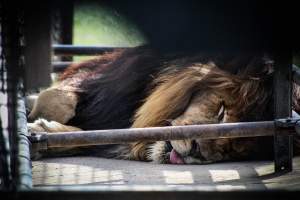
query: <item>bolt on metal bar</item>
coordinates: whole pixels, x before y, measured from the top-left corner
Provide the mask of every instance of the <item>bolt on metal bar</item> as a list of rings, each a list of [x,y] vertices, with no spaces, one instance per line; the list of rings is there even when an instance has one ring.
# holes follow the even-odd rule
[[[119,129],[87,131],[66,132],[48,133],[50,134],[42,133],[33,133],[33,136],[42,134],[46,140],[48,148],[55,147],[68,147],[83,146],[107,144],[117,144],[141,141],[161,141],[172,140],[193,139],[197,138],[206,139],[229,138],[244,137],[273,136],[276,129],[276,125],[274,121],[264,121],[260,122],[245,122],[235,123],[213,124],[198,125],[178,126],[159,127],[141,128]],[[282,135],[288,134],[287,135],[293,134],[294,130],[287,130],[289,131],[281,130]]]

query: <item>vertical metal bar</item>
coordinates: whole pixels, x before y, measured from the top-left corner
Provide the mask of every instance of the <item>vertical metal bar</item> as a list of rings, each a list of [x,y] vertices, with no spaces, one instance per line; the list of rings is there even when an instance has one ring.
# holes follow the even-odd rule
[[[21,1],[16,5],[10,4],[6,0],[5,9],[3,9],[1,14],[5,16],[5,20],[3,23],[4,30],[1,29],[1,42],[4,37],[5,44],[1,44],[2,52],[1,59],[5,59],[5,62],[1,62],[1,67],[6,69],[7,78],[0,81],[6,82],[7,87],[2,87],[7,96],[7,132],[9,143],[10,163],[8,175],[10,180],[9,179],[8,189],[15,191],[22,188],[31,188],[31,169],[29,147],[29,142],[27,138],[26,116],[25,105],[21,96],[24,95],[22,81],[24,69],[24,47],[24,35],[23,31],[24,19],[24,5]]]
[[[6,31],[4,29],[5,23],[7,23],[6,11],[7,7],[5,3],[2,1],[0,1],[0,86],[0,96],[1,94],[0,105],[1,110],[0,117],[0,182],[0,190],[3,189],[8,189],[10,186],[10,179],[9,156],[9,148],[7,136],[7,128],[2,121],[6,120],[7,114],[8,113],[1,109],[6,107],[5,99],[7,98],[6,83],[7,81],[6,76],[7,70],[6,72],[5,57],[5,45],[6,37],[5,39],[6,33],[5,35]]]
[[[52,21],[52,31],[51,29],[52,35],[52,42],[56,44],[66,44],[71,45],[73,42],[73,28],[74,6],[74,1],[72,0],[65,0],[63,4],[58,0],[53,0],[52,3]],[[70,55],[68,56],[58,56],[54,57],[54,59],[62,61],[72,61],[73,57]]]
[[[287,52],[280,51],[275,54],[275,64],[274,87],[274,110],[275,118],[280,118],[291,117],[292,110],[291,109],[292,80],[292,57],[291,52],[285,51]],[[292,170],[293,143],[293,136],[284,136],[280,134],[280,130],[276,130],[274,137],[274,146],[275,172],[287,172]]]
[[[18,170],[19,174],[18,189],[31,189],[32,187],[32,172],[31,168],[30,149],[30,143],[28,139],[29,134],[28,131],[27,126],[26,111],[25,107],[24,98],[19,96],[18,99],[18,104],[17,115],[18,119],[17,124],[17,129],[19,140],[18,148],[19,150],[18,155],[19,153],[19,166]]]
[[[62,43],[65,44],[72,44],[73,42],[73,5],[73,1],[72,0],[70,1],[71,0],[67,1],[63,4],[61,4],[62,6],[62,28]],[[73,59],[72,55],[67,57],[62,57],[62,61],[72,61]]]
[[[63,44],[72,44],[73,42],[73,25],[74,7],[74,1],[70,0],[66,0],[63,4],[57,4],[61,6],[62,20],[62,41]]]
[[[50,1],[45,1],[41,2],[36,2],[33,4],[26,4],[25,15],[25,24],[24,31],[26,43],[25,48],[26,72],[26,86],[27,90],[33,89],[37,89],[41,87],[47,87],[51,84],[51,79],[50,74],[52,70],[51,63],[51,14],[51,10]]]
[[[4,130],[2,128],[2,122],[0,117],[0,179],[1,181],[0,186],[0,190],[9,188],[10,184],[10,178],[9,173],[10,173],[9,169],[8,160],[7,155],[8,157],[8,151],[6,147],[6,139],[3,134],[4,134]]]
[[[8,131],[9,137],[10,155],[11,181],[11,189],[17,190],[17,187],[19,179],[19,173],[18,169],[19,165],[18,155],[18,147],[19,139],[17,129],[17,95],[20,78],[20,72],[23,70],[20,68],[21,48],[20,39],[19,18],[20,4],[17,6],[8,5],[6,16],[7,18],[6,31],[7,29],[6,36],[7,41],[5,48],[5,54],[7,73],[7,95],[8,123]]]

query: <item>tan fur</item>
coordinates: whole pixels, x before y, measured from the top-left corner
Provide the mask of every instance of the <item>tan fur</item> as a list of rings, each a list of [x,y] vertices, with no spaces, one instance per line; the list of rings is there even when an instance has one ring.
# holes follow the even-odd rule
[[[36,120],[32,123],[27,123],[28,130],[30,133],[41,132],[51,133],[60,132],[65,132],[80,131],[82,130],[76,127],[64,125],[60,123],[53,121],[48,121],[44,119],[39,119],[37,120]],[[44,156],[48,154],[57,155],[65,154],[65,152],[73,152],[69,155],[71,155],[75,154],[78,149],[73,147],[68,147],[52,148],[46,152],[44,151],[46,150],[40,150],[38,146],[34,145],[32,145],[30,155],[31,153],[31,159],[33,160],[37,160]]]
[[[29,120],[34,120],[38,118],[44,118],[51,121],[55,121],[63,124],[69,121],[75,114],[75,110],[77,103],[77,96],[74,92],[63,90],[57,87],[51,87],[41,92],[35,103],[31,112],[28,116]]]
[[[165,152],[165,142],[161,141],[158,141],[153,144],[149,150],[149,152],[148,159],[154,162],[155,163],[161,164],[162,163],[167,163],[168,161],[169,154],[164,154]]]
[[[203,78],[212,68],[212,66],[202,65],[200,64],[193,67],[191,67],[179,73],[176,73],[165,76],[163,75],[158,78],[159,86],[156,87],[148,98],[146,99],[144,104],[138,110],[135,116],[135,119],[132,127],[136,128],[143,127],[160,126],[164,126],[168,119],[174,118],[183,112],[189,103],[192,95],[197,90],[196,86]]]
[[[65,125],[57,122],[55,121],[48,121],[44,119],[40,119],[36,120],[32,123],[28,123],[27,125],[30,132],[45,132],[49,133],[58,132],[66,132],[77,131],[81,131],[81,129],[76,127],[70,126]]]
[[[251,109],[255,106],[263,104],[267,93],[262,86],[262,81],[258,78],[230,74],[217,68],[214,63],[203,64],[199,63],[195,63],[190,66],[179,70],[167,70],[156,78],[156,86],[150,94],[145,100],[145,102],[137,111],[134,118],[133,128],[173,125],[183,125],[217,123],[236,122]],[[39,120],[28,126],[33,130],[49,132],[70,131],[80,130],[79,128],[62,125],[74,116],[78,98],[75,93],[78,82],[75,75],[70,80],[66,79],[61,83],[42,92],[35,104],[30,116],[31,119],[42,117],[48,120],[53,120],[57,122],[51,122]],[[187,155],[191,148],[191,140],[186,140],[170,141],[175,150],[184,156],[185,163],[205,163],[230,159],[229,151],[238,154],[243,154],[249,150],[251,146],[251,140],[219,139],[217,140],[196,140],[199,145],[202,156],[207,160],[199,159]],[[164,142],[148,143],[150,142],[137,142],[130,144],[129,153],[126,158],[137,160],[152,160],[156,162],[163,162],[165,155],[160,154],[164,152]],[[64,82],[71,81],[71,88],[66,88]],[[220,119],[220,111],[224,110],[224,116]]]
[[[239,120],[239,116],[248,111],[244,108],[249,108],[260,100],[264,100],[262,91],[259,79],[243,79],[220,70],[212,63],[207,65],[197,64],[180,71],[163,75],[158,78],[158,85],[151,93],[137,112],[134,119],[133,127],[165,126],[170,119],[172,125],[183,125],[207,123],[219,123],[218,118],[218,114],[222,106],[225,105],[225,113],[222,122],[235,122]],[[223,151],[227,149],[232,145],[238,152],[242,148],[237,144],[231,144],[231,140],[227,139],[219,139],[221,140],[197,141],[202,145],[204,157],[212,161],[228,159],[223,156]],[[128,156],[132,159],[142,160],[153,159],[158,156],[154,153],[154,157],[151,155],[147,157],[148,154],[146,150],[151,146],[153,149],[153,143],[138,142],[132,144],[131,154]],[[191,141],[172,141],[174,146],[179,146],[177,150],[183,152],[189,150],[189,145],[183,145],[182,142],[187,144]],[[156,150],[147,150],[152,152]],[[181,148],[182,145],[186,147]]]

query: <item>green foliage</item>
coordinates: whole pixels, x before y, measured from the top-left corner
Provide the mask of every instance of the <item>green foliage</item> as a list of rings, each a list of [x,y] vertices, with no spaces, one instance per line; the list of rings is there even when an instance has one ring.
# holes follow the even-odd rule
[[[90,2],[86,3],[83,1],[78,1],[75,3],[74,26],[74,39],[73,43],[79,45],[101,45],[105,46],[126,47],[131,47],[140,45],[146,42],[145,38],[135,25],[115,11],[114,9],[101,4],[101,2]]]

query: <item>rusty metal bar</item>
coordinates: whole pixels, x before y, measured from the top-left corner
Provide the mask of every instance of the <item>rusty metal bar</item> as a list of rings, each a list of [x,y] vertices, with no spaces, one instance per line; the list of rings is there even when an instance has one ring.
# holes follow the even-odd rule
[[[163,141],[170,140],[193,139],[197,138],[208,139],[244,137],[273,136],[277,124],[273,121],[264,121],[262,122],[246,122],[234,123],[214,124],[179,126],[160,127],[140,128],[123,129],[101,130],[89,131],[67,132],[61,132],[45,134],[46,133],[34,133],[37,135],[44,134],[43,136],[47,138],[46,140],[48,148],[55,147],[85,146],[94,145],[127,143],[139,141]],[[288,135],[293,134],[294,130],[281,131],[282,135],[286,134]]]

